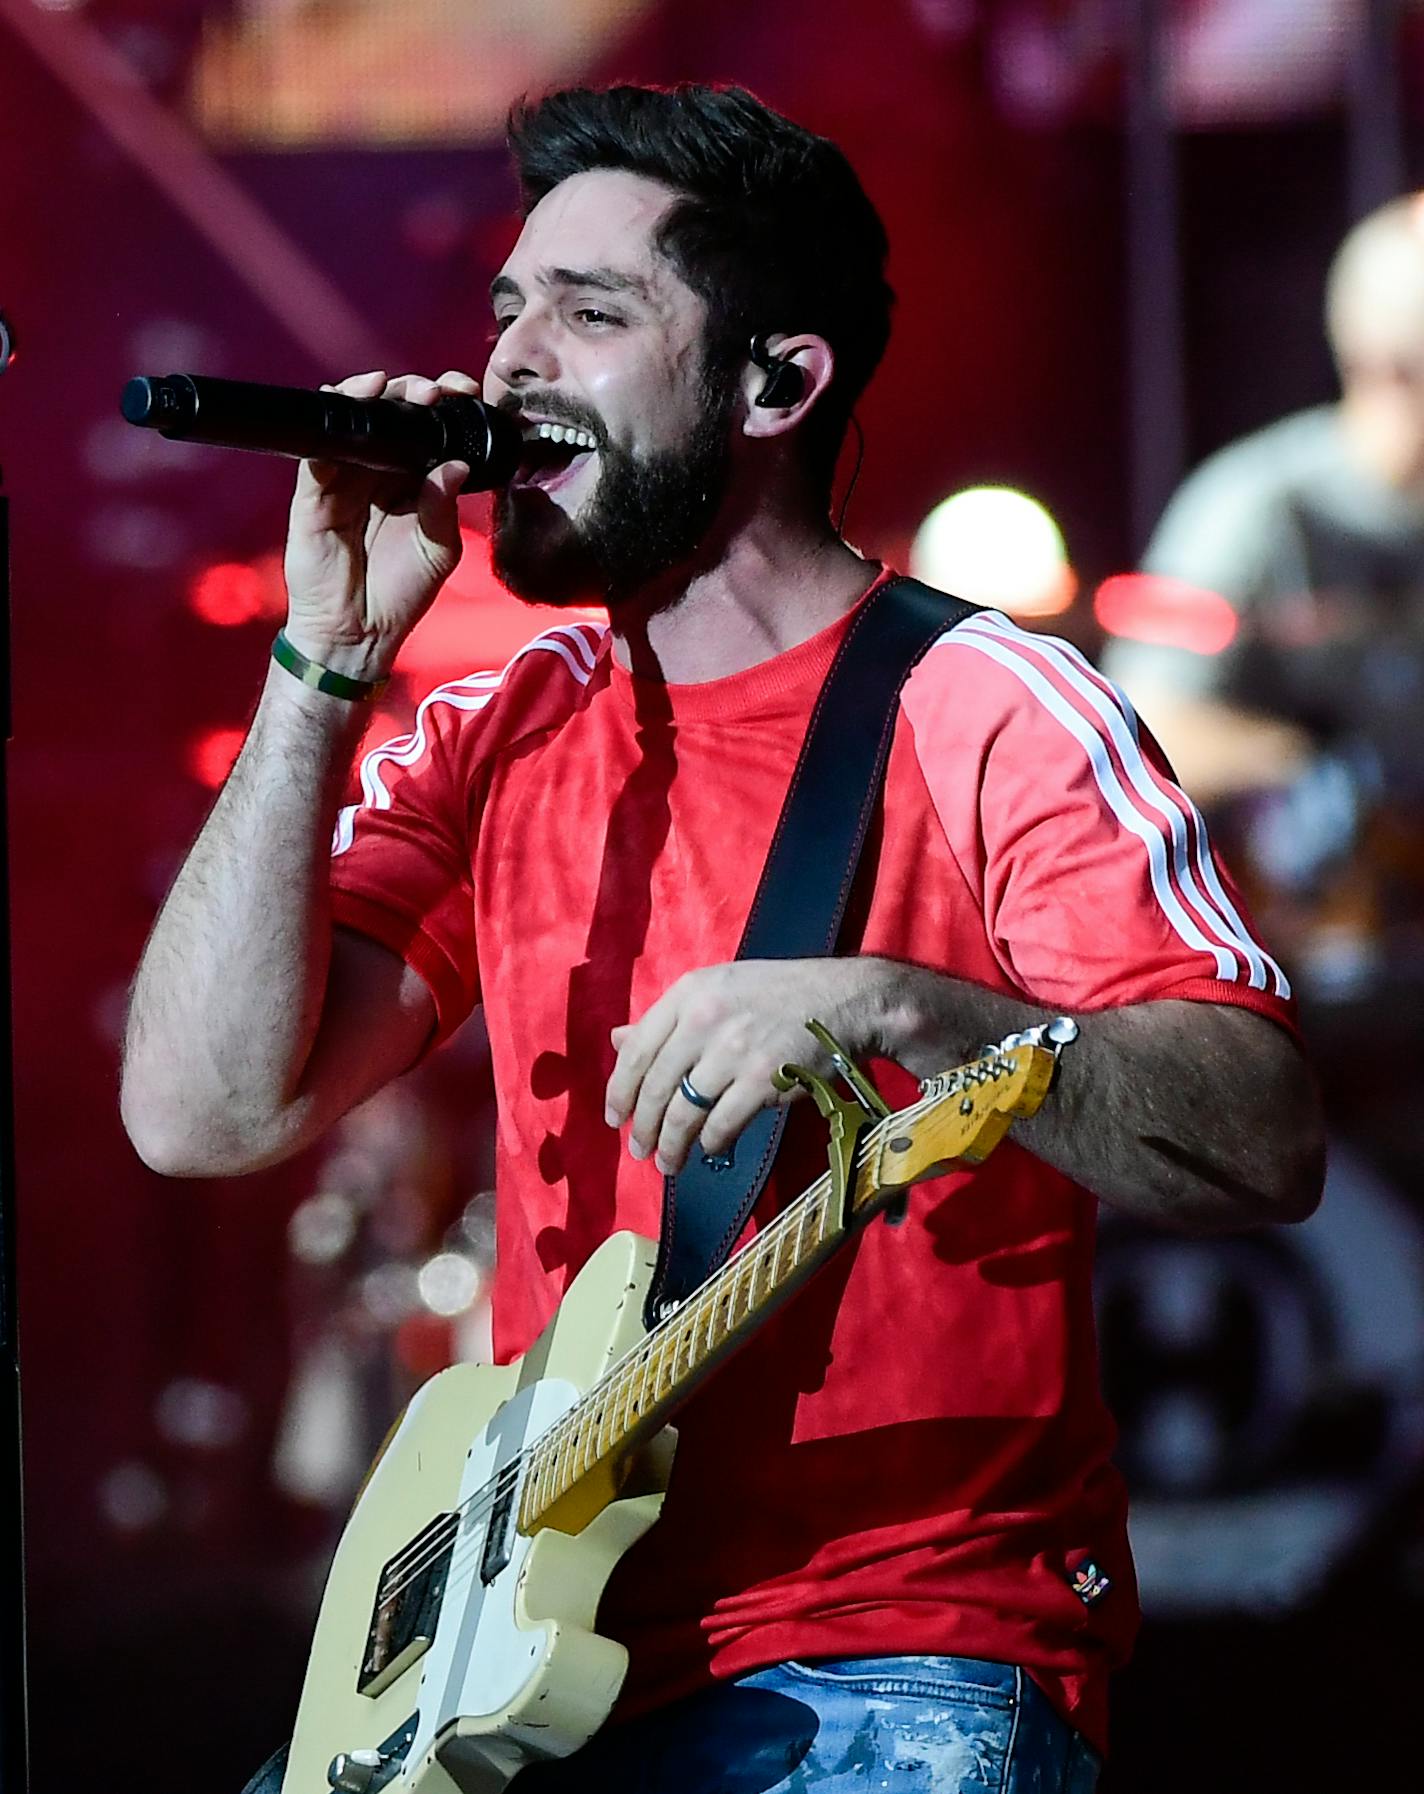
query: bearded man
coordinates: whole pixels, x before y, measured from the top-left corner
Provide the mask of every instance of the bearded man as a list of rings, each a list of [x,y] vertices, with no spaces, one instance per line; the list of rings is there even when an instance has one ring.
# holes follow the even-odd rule
[[[292,1154],[484,1005],[500,1108],[495,1354],[502,1363],[528,1348],[591,1253],[616,1229],[657,1235],[662,1181],[695,1151],[721,1156],[777,1093],[772,1071],[813,1054],[804,1019],[822,1019],[899,1104],[929,1075],[1060,1011],[1081,1025],[1053,1096],[990,1161],[917,1188],[902,1228],[872,1227],[681,1410],[678,1453],[662,1518],[614,1572],[598,1620],[631,1654],[620,1713],[582,1751],[520,1772],[517,1791],[822,1789],[1091,1789],[1106,1741],[1106,1681],[1136,1624],[1123,1499],[1095,1374],[1090,1285],[1095,1198],[1184,1229],[1301,1219],[1319,1198],[1321,1137],[1280,971],[1253,935],[1191,809],[1121,698],[1067,647],[983,613],[943,634],[902,686],[882,802],[834,957],[739,962],[736,949],[812,710],[834,654],[884,578],[830,527],[828,491],[849,415],[889,335],[884,230],[840,151],[736,90],[562,92],[515,113],[510,138],[527,205],[523,233],[492,287],[495,334],[482,394],[520,421],[525,455],[497,504],[496,563],[510,587],[534,603],[606,602],[611,623],[555,622],[498,675],[459,680],[424,699],[413,732],[365,757],[359,802],[341,806],[362,707],[457,561],[459,462],[412,483],[322,463],[301,469],[287,543],[290,618],[245,746],[152,934],[134,990],[123,1095],[128,1129],[148,1163],[177,1176],[241,1173]],[[823,1131],[807,1104],[796,1110],[754,1228],[824,1167]],[[436,380],[363,374],[340,390],[426,402],[479,388],[455,370]]]

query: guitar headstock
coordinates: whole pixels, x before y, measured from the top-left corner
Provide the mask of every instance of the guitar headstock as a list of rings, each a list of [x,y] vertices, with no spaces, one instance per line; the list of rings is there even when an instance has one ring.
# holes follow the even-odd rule
[[[897,1190],[946,1170],[952,1163],[981,1164],[1001,1141],[1015,1119],[1031,1116],[1041,1106],[1053,1079],[1057,1055],[1051,1046],[1017,1037],[925,1082],[921,1100],[876,1126],[877,1145],[867,1160],[872,1184],[866,1200],[883,1191]]]

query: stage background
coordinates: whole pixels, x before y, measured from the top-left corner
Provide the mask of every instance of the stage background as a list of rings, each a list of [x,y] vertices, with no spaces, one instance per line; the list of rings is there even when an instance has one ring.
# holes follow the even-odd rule
[[[1193,0],[1162,12],[1171,72],[1163,134],[1179,174],[1182,306],[1166,359],[1129,348],[1150,128],[1128,131],[1133,9],[1106,0],[0,0],[0,298],[21,346],[0,384],[0,456],[13,503],[15,741],[12,750],[20,1329],[25,1376],[34,1788],[233,1792],[282,1735],[294,1703],[325,1553],[364,1454],[421,1375],[482,1345],[480,1290],[488,1268],[489,1096],[477,1027],[397,1092],[282,1170],[235,1182],[168,1182],[149,1174],[116,1119],[116,1050],[129,978],[160,897],[221,779],[255,698],[281,592],[276,584],[288,472],[283,463],[167,444],[127,428],[116,410],[123,381],[171,370],[313,385],[361,367],[480,370],[487,349],[484,292],[517,228],[499,121],[511,98],[571,79],[732,80],[840,141],[888,225],[899,300],[893,345],[861,411],[866,450],[846,529],[868,551],[901,560],[925,512],[948,492],[1008,483],[1042,500],[1063,528],[1081,596],[1057,625],[1096,646],[1091,595],[1132,563],[1161,481],[1242,430],[1330,395],[1318,290],[1331,248],[1361,206],[1424,174],[1417,8]],[[1334,1221],[1260,1249],[1150,1242],[1131,1229],[1104,1233],[1104,1319],[1137,1497],[1149,1623],[1121,1685],[1110,1790],[1399,1786],[1420,1609],[1420,1203],[1388,1138],[1358,1142]],[[497,665],[536,622],[499,595],[482,560],[478,504],[469,553],[387,714],[397,721],[420,687],[473,664]],[[1140,422],[1164,367],[1185,397],[1164,457]],[[1359,99],[1368,18],[1389,13],[1383,87]]]

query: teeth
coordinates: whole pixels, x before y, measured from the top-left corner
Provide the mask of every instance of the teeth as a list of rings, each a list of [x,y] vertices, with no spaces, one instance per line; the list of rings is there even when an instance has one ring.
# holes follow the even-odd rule
[[[587,431],[573,426],[563,426],[546,422],[538,422],[526,434],[526,440],[546,440],[560,445],[564,444],[585,450],[593,450],[596,446],[595,438]]]

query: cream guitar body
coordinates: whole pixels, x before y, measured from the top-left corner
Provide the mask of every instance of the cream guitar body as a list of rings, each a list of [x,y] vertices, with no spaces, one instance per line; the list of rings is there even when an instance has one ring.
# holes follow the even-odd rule
[[[617,1697],[627,1665],[624,1648],[592,1632],[598,1600],[617,1560],[656,1519],[663,1498],[657,1489],[621,1498],[590,1487],[583,1498],[597,1510],[576,1535],[547,1526],[528,1538],[518,1531],[520,1459],[644,1333],[640,1315],[656,1257],[655,1244],[625,1232],[608,1240],[583,1268],[546,1331],[523,1358],[505,1367],[456,1366],[434,1377],[414,1397],[366,1481],[337,1550],[318,1620],[282,1794],[317,1794],[345,1782],[373,1793],[393,1785],[422,1794],[497,1794],[528,1761],[574,1751],[602,1724]],[[664,1428],[668,1450],[643,1454],[649,1479],[666,1481],[672,1437]],[[388,1615],[379,1615],[381,1590],[402,1584]],[[431,1523],[464,1509],[463,1518],[431,1537]]]
[[[670,1471],[674,1437],[666,1422],[686,1396],[862,1226],[953,1161],[978,1163],[1003,1136],[1014,1116],[1034,1113],[1050,1085],[1054,1055],[1025,1035],[925,1084],[921,1102],[877,1119],[796,1067],[831,1123],[831,1168],[649,1332],[641,1320],[657,1257],[654,1243],[624,1232],[607,1240],[583,1267],[549,1326],[523,1358],[503,1368],[453,1367],[418,1391],[368,1476],[336,1552],[317,1626],[281,1794],[499,1794],[527,1763],[572,1753],[608,1718],[625,1676],[626,1650],[593,1630],[599,1599],[618,1560],[657,1518]]]

